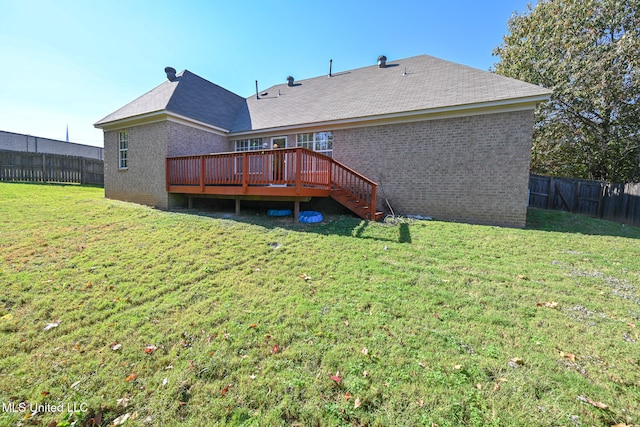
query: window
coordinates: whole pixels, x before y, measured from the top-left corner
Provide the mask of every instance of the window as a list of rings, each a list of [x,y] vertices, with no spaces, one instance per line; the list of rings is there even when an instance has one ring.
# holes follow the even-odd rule
[[[260,150],[266,148],[263,144],[262,138],[254,138],[250,139],[236,140],[235,143],[235,151],[251,151]]]
[[[333,137],[332,132],[319,132],[315,133],[297,134],[297,146],[309,149],[321,153],[330,157],[332,156],[333,148]]]
[[[128,131],[118,132],[118,161],[119,169],[128,169]]]

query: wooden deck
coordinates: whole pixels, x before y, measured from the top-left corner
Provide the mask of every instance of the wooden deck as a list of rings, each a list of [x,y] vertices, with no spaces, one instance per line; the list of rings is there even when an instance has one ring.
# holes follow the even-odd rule
[[[275,200],[307,200],[311,197],[332,197],[361,217],[367,219],[377,219],[380,215],[376,211],[376,183],[329,157],[303,148],[287,148],[281,149],[212,154],[193,156],[171,157],[166,159],[166,192],[190,195],[204,195],[240,199],[257,198]]]

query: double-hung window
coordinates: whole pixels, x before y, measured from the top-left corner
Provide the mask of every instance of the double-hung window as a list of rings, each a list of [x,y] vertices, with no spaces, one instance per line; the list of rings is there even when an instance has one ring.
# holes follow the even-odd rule
[[[309,149],[321,153],[330,157],[332,156],[333,148],[333,133],[329,131],[327,132],[305,133],[297,135],[297,146]]]
[[[236,140],[235,143],[235,151],[253,151],[260,150],[265,148],[263,145],[262,138],[254,138],[250,139]]]
[[[128,131],[123,131],[118,133],[118,165],[119,169],[128,169]]]

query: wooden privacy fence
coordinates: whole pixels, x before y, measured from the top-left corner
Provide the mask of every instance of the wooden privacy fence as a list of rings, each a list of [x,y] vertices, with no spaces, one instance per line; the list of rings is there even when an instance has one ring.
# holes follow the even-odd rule
[[[55,154],[6,151],[0,151],[0,181],[29,182],[53,182],[104,185],[104,169],[102,160],[80,157]]]
[[[529,188],[529,206],[538,208],[558,210],[587,215],[614,221],[626,223],[633,225],[640,225],[640,183],[612,184],[598,181],[562,178],[534,175],[530,175]]]

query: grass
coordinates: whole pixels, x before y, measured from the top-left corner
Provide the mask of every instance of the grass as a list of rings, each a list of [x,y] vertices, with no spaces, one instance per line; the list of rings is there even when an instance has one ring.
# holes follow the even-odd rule
[[[164,212],[104,198],[101,188],[0,183],[0,384],[0,425],[120,425],[132,426],[271,425],[383,426],[392,425],[486,426],[603,426],[640,424],[640,239],[640,229],[558,212],[531,210],[527,230],[427,221],[402,221],[398,224],[368,223],[349,217],[331,217],[316,225],[293,225],[289,221],[248,214],[238,218],[209,213]],[[37,414],[28,405],[41,405]]]

